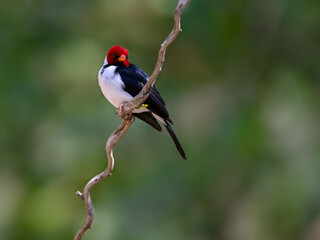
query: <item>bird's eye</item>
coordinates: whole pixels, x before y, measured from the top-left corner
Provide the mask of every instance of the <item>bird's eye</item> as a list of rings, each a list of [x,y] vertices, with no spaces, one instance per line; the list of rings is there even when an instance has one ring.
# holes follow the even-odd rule
[[[112,57],[116,57],[116,54],[114,53],[112,53]]]

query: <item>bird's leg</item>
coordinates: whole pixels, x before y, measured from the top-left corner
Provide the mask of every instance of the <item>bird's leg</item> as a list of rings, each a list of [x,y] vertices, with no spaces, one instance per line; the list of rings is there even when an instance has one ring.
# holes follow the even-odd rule
[[[123,118],[123,108],[124,104],[121,104],[117,109],[117,114],[118,116]],[[132,114],[129,115],[125,117],[127,121],[128,119],[132,124],[135,120],[135,116]]]

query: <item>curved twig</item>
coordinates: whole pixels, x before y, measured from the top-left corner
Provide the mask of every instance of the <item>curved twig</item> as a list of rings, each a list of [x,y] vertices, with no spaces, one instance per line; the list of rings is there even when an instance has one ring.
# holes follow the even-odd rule
[[[180,24],[181,15],[183,10],[190,1],[191,0],[179,0],[174,13],[174,26],[172,31],[161,45],[158,56],[157,62],[154,71],[148,80],[147,84],[143,88],[139,94],[134,97],[131,101],[125,104],[121,107],[121,111],[117,113],[123,120],[122,124],[114,131],[108,139],[106,145],[106,149],[108,160],[108,165],[106,169],[101,173],[95,176],[88,182],[84,188],[83,193],[77,190],[76,194],[85,202],[86,212],[86,217],[85,221],[83,225],[75,236],[74,240],[80,240],[86,231],[91,228],[94,218],[94,210],[90,195],[90,191],[92,187],[107,177],[110,176],[114,166],[113,148],[126,133],[130,127],[133,121],[132,120],[131,114],[134,109],[145,101],[149,95],[153,87],[154,83],[162,68],[162,66],[165,60],[165,53],[167,48],[177,37],[181,31]]]
[[[190,1],[191,0],[179,0],[175,10],[174,13],[174,25],[173,29],[161,45],[161,47],[159,51],[158,56],[157,62],[154,70],[152,74],[149,78],[147,83],[138,95],[135,96],[131,101],[127,103],[123,106],[122,111],[123,115],[120,117],[122,117],[127,114],[131,114],[131,113],[135,108],[137,106],[142,104],[147,98],[153,87],[155,81],[157,77],[162,69],[163,64],[165,60],[165,55],[167,47],[174,41],[182,30],[181,29],[181,15],[183,10],[187,5]]]

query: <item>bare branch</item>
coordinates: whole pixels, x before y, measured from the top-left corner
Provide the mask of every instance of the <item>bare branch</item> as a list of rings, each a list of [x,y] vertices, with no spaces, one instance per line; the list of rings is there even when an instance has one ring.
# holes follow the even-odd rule
[[[126,115],[130,114],[135,108],[143,103],[148,97],[152,89],[157,77],[162,69],[163,64],[165,60],[165,55],[167,47],[175,40],[181,31],[181,23],[180,23],[182,11],[186,7],[190,0],[179,0],[174,13],[174,25],[173,29],[162,44],[158,54],[157,62],[154,70],[147,83],[138,95],[137,95],[129,102],[125,104],[122,108],[122,119]]]
[[[101,173],[92,178],[86,185],[82,193],[78,191],[76,193],[81,199],[85,201],[86,213],[86,217],[85,221],[83,225],[76,235],[74,239],[79,240],[81,239],[86,230],[90,229],[94,219],[94,210],[90,195],[90,191],[93,186],[107,177],[112,175],[111,173],[113,169],[114,165],[113,149],[116,144],[125,134],[128,130],[132,123],[132,121],[123,120],[122,124],[114,131],[108,139],[106,145],[106,149],[108,160],[108,165],[106,169]]]
[[[154,83],[162,68],[162,66],[165,60],[165,55],[167,47],[175,40],[181,31],[181,27],[180,22],[182,11],[186,7],[190,0],[179,0],[174,13],[174,25],[173,29],[162,44],[160,48],[156,65],[154,70],[147,83],[143,88],[139,94],[134,97],[131,101],[125,104],[121,107],[121,111],[117,113],[123,120],[122,124],[114,131],[108,139],[106,145],[106,149],[108,160],[108,165],[106,169],[101,173],[92,178],[86,185],[82,193],[78,191],[75,193],[85,202],[86,212],[86,217],[85,221],[83,225],[75,236],[74,240],[80,240],[86,231],[91,228],[94,218],[94,210],[90,195],[90,191],[92,187],[107,177],[110,176],[114,166],[113,148],[126,133],[130,127],[133,122],[131,113],[135,108],[143,103],[148,97],[153,87]]]

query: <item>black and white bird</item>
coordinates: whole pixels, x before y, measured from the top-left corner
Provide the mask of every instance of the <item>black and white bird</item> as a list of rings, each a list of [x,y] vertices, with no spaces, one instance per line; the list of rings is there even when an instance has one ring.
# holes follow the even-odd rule
[[[144,71],[135,65],[129,62],[128,57],[128,50],[120,46],[113,46],[108,52],[103,64],[99,71],[98,75],[99,85],[104,96],[111,104],[117,108],[128,102],[141,91],[143,87],[146,83],[149,77]],[[170,118],[164,102],[156,86],[154,86],[150,94],[144,103],[146,107],[141,107],[133,111],[133,115],[149,124],[158,131],[163,131],[158,121],[159,121],[163,124],[174,142],[182,158],[186,159],[185,153],[170,124],[174,124]]]

